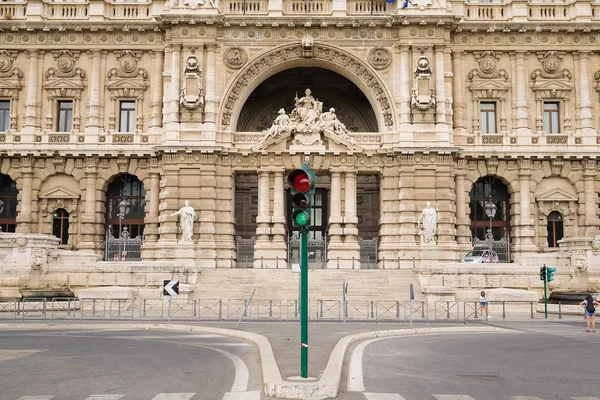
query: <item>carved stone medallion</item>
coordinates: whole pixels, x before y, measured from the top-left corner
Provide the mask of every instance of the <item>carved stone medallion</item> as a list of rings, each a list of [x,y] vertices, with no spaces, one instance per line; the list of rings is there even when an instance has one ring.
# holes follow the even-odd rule
[[[73,57],[73,55],[68,51],[64,51],[58,56],[57,61],[57,65],[59,69],[62,73],[67,73],[71,72],[73,68],[75,63]]]
[[[483,53],[482,57],[479,62],[480,67],[483,73],[490,74],[496,69],[497,65],[497,60],[493,52],[487,52]]]
[[[122,69],[125,73],[130,73],[134,71],[137,65],[137,61],[134,55],[131,51],[126,51],[121,52],[121,56],[119,62]]]
[[[391,56],[388,50],[381,48],[376,48],[371,50],[369,54],[368,59],[369,63],[376,69],[383,69],[388,67],[391,63]]]
[[[544,55],[544,59],[542,62],[543,67],[546,72],[551,73],[555,73],[558,69],[560,65],[560,60],[557,53],[555,51],[551,51]]]
[[[234,47],[229,49],[225,52],[224,59],[226,65],[230,68],[234,69],[238,69],[242,67],[247,61],[247,55],[244,49],[238,47]]]
[[[4,73],[9,71],[12,65],[13,61],[11,55],[5,50],[1,50],[0,53],[0,73]]]

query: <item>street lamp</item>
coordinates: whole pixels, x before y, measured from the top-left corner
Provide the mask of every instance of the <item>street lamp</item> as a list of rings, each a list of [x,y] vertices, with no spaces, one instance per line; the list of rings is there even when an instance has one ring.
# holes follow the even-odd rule
[[[124,198],[118,204],[119,213],[116,215],[119,219],[119,236],[120,240],[123,244],[123,251],[122,253],[119,244],[119,251],[121,254],[120,260],[124,260],[124,256],[125,248],[124,240],[126,240],[129,236],[128,232],[125,236],[122,227],[122,222],[126,215],[130,213],[131,209],[131,205],[130,201]]]
[[[493,239],[492,225],[492,221],[495,216],[497,212],[497,207],[490,197],[488,201],[485,202],[484,208],[486,215],[490,220],[490,226],[489,230],[488,235],[486,235],[490,245],[490,250]]]

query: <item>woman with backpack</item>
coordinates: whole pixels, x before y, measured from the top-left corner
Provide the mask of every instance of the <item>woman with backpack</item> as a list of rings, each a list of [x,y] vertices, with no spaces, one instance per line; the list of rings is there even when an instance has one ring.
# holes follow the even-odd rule
[[[584,307],[587,324],[587,331],[585,332],[590,332],[590,327],[592,332],[595,332],[595,306],[600,306],[600,303],[594,300],[591,294],[588,294],[584,300],[580,304],[580,306]]]

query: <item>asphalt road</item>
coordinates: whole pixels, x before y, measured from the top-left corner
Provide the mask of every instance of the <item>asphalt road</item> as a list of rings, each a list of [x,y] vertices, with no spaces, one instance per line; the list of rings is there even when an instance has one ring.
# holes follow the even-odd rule
[[[36,396],[30,400],[76,400],[92,398],[106,400],[186,400],[259,399],[262,381],[257,347],[242,340],[213,335],[157,330],[100,330],[91,328],[87,330],[0,331],[0,400],[13,400],[28,396]]]
[[[522,325],[513,333],[457,334],[435,334],[374,340],[355,347],[346,378],[348,393],[340,398],[352,399],[419,400],[432,399],[475,400],[516,399],[539,400],[584,398],[591,400],[598,400],[600,395],[600,368],[598,363],[600,351],[600,333],[585,333],[581,325],[556,324],[545,326],[534,326]]]

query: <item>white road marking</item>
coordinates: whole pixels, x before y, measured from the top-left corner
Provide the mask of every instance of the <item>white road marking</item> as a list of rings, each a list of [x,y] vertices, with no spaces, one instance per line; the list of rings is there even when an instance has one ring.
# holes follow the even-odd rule
[[[91,395],[93,396],[87,398],[86,400],[118,400],[125,396],[124,394],[97,394],[95,395]]]
[[[476,400],[472,397],[467,395],[445,395],[441,394],[435,395],[436,394],[433,395],[436,399],[441,400]]]
[[[260,400],[261,396],[261,392],[259,391],[251,391],[249,392],[237,392],[233,393],[231,392],[225,393],[225,394],[222,400]]]
[[[49,400],[55,397],[53,396],[24,396],[17,399],[18,400]]]
[[[365,391],[364,383],[363,368],[363,357],[364,349],[371,343],[379,339],[380,338],[373,339],[363,342],[356,347],[353,352],[351,358],[349,366],[348,380],[347,389],[348,391],[363,392]]]
[[[392,393],[363,393],[367,400],[405,400],[405,398],[398,394]]]
[[[163,393],[156,396],[151,400],[188,400],[195,396],[195,393]]]
[[[195,344],[195,346],[204,348],[211,349],[222,354],[231,359],[234,365],[235,371],[235,378],[232,386],[229,392],[246,392],[249,379],[249,372],[247,367],[243,360],[239,357],[227,351],[210,346],[201,344]]]
[[[510,396],[509,399],[514,400],[544,400],[540,398],[532,396]]]

